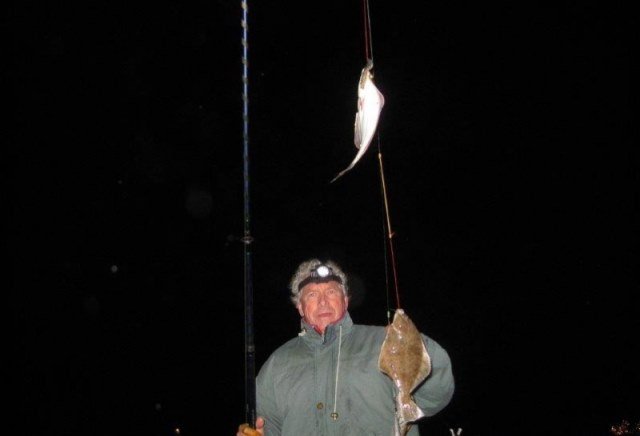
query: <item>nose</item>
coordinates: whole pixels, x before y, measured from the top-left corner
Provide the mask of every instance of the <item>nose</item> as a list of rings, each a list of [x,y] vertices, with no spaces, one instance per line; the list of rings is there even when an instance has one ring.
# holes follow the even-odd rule
[[[327,299],[324,293],[320,293],[318,301],[318,304],[321,306],[327,305],[326,304]]]

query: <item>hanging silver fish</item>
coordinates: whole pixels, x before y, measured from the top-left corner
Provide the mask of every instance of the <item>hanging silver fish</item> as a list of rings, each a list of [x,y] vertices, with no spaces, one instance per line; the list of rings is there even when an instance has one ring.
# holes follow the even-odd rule
[[[357,106],[358,110],[356,114],[354,126],[354,142],[356,147],[359,151],[349,166],[331,180],[332,183],[353,167],[361,158],[369,146],[376,130],[380,114],[385,101],[383,95],[377,88],[373,82],[373,63],[370,59],[362,70],[358,86],[358,99]]]
[[[396,402],[396,417],[394,427],[394,436],[405,436],[411,424],[426,415],[414,401],[411,394],[417,387],[429,374],[431,370],[431,362],[421,335],[411,320],[402,309],[397,309],[394,315],[393,321],[389,326],[379,356],[379,369],[392,379],[397,389]]]

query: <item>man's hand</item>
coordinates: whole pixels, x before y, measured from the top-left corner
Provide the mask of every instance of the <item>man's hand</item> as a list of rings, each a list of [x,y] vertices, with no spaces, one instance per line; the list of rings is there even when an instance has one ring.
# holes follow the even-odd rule
[[[256,420],[256,425],[255,429],[251,427],[248,423],[244,423],[239,426],[237,431],[236,436],[264,436],[264,426],[265,422],[263,417],[258,417]]]

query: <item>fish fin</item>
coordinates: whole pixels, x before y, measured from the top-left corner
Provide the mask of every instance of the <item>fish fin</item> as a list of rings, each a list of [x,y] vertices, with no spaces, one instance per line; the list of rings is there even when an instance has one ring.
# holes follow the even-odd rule
[[[354,143],[357,149],[360,149],[362,137],[361,138],[362,120],[362,112],[358,111],[355,116],[354,129]]]

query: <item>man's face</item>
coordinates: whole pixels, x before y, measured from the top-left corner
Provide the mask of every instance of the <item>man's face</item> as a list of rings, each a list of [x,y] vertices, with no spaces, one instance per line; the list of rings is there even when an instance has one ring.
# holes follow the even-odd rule
[[[326,326],[339,320],[344,314],[348,305],[348,297],[343,293],[342,285],[335,281],[330,281],[325,283],[309,283],[302,288],[300,295],[300,299],[297,307],[300,314],[306,322],[314,326],[320,333],[324,333]]]

